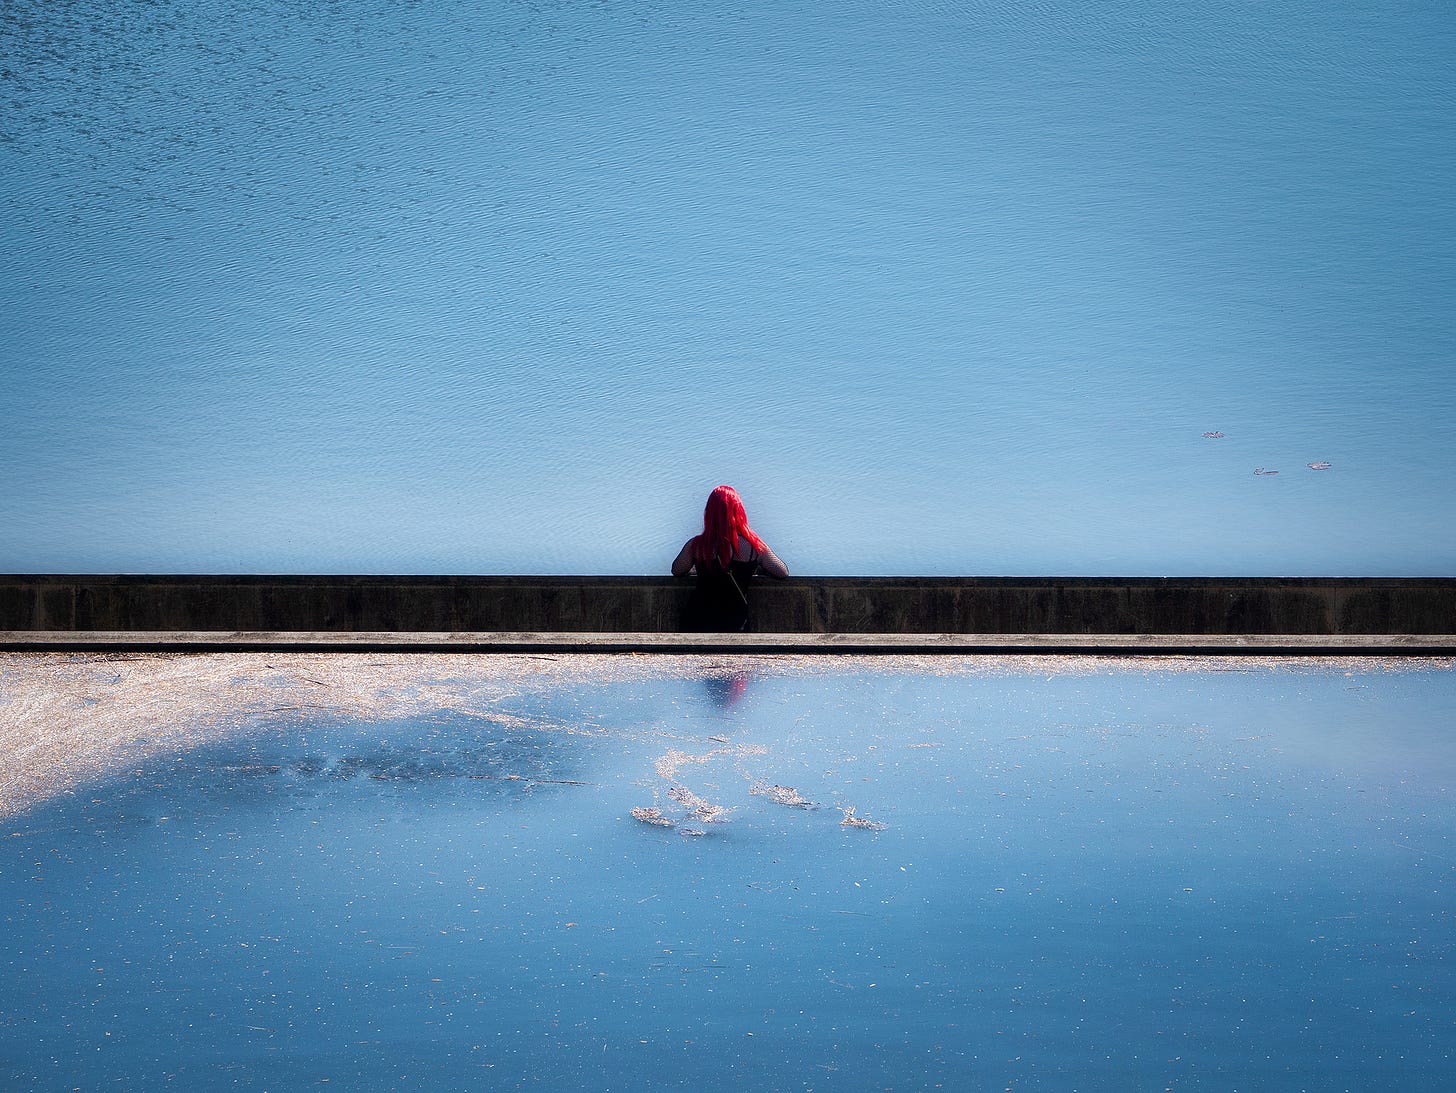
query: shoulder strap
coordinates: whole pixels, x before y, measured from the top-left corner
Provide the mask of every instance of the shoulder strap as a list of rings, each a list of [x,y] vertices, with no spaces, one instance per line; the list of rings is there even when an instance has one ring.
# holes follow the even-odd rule
[[[731,583],[745,607],[748,605],[748,599],[742,588],[738,583],[734,574],[730,565],[725,571]]]

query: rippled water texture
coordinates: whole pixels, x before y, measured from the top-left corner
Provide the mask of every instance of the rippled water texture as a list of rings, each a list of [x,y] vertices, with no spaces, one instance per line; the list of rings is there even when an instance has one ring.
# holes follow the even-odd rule
[[[47,730],[87,720],[107,762],[57,795],[0,816],[0,1085],[7,1089],[403,1089],[798,1090],[1295,1091],[1317,1089],[1437,1093],[1452,1089],[1451,1017],[1456,1000],[1452,921],[1456,693],[1447,663],[1049,659],[531,658],[252,655],[7,659],[8,724]]]
[[[758,527],[798,573],[1444,574],[1456,571],[1450,484],[1456,465],[1456,18],[1449,3],[1260,2],[578,3],[219,0],[8,0],[0,14],[0,490],[0,568],[13,571],[662,572],[713,484],[738,484]]]

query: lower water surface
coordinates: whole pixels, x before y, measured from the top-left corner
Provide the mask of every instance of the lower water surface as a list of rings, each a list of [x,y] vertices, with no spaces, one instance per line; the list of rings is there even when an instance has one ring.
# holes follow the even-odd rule
[[[1254,667],[1229,662],[1195,671],[1111,665],[1046,674],[1028,668],[945,674],[834,668],[788,672],[723,665],[678,677],[530,686],[469,709],[379,723],[273,712],[218,744],[148,760],[128,774],[0,821],[0,1084],[17,1089],[364,1089],[661,1089],[1434,1090],[1451,1088],[1456,979],[1451,953],[1456,699],[1448,671]],[[671,827],[632,818],[652,807]]]

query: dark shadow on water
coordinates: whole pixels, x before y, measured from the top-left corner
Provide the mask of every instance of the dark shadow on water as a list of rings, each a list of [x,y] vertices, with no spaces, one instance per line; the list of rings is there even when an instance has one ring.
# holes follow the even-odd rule
[[[284,817],[290,808],[309,810],[367,805],[370,801],[391,800],[393,809],[409,809],[413,800],[436,808],[454,802],[477,809],[510,799],[589,784],[593,742],[589,734],[569,734],[553,723],[515,724],[487,718],[452,714],[384,723],[311,721],[306,723],[263,727],[234,740],[151,758],[113,778],[36,809],[20,822],[31,831],[72,827],[119,832],[165,815],[199,821],[224,811],[271,810]]]

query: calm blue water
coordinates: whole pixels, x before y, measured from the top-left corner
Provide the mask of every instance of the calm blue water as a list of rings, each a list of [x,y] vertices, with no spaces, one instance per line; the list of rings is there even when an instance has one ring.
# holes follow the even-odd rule
[[[1079,1090],[1446,1091],[1456,1077],[1450,1028],[1456,990],[1453,914],[1456,751],[1449,672],[1231,671],[935,676],[838,670],[541,688],[479,711],[384,724],[259,722],[231,743],[170,757],[0,824],[0,1085],[17,1089],[316,1089],[323,1081],[344,1089]],[[674,783],[734,811],[700,838],[633,821],[633,806],[683,813],[666,792]],[[818,808],[788,808],[750,791],[759,781],[791,786]],[[880,831],[841,827],[843,807],[886,825]],[[674,750],[701,759],[662,769]]]
[[[737,484],[760,531],[801,574],[1448,574],[1456,572],[1456,374],[1456,12],[1443,0],[1378,5],[1348,0],[773,3],[340,0],[317,6],[270,0],[8,0],[0,16],[0,571],[663,572],[718,481]]]

